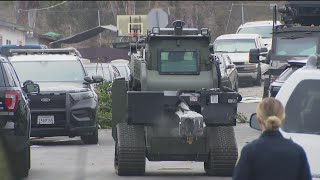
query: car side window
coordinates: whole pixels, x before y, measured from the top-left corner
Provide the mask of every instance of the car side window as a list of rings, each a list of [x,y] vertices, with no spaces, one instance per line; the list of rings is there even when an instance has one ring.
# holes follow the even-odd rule
[[[16,72],[11,64],[9,66],[9,71],[10,69],[13,78],[16,83],[16,84],[20,85],[21,83]]]
[[[3,66],[7,74],[8,80],[8,86],[13,87],[17,87],[19,83],[19,81],[15,81],[15,79],[14,79],[12,70],[10,69],[10,65],[7,63],[3,63]]]
[[[4,75],[2,66],[0,63],[0,87],[5,87],[4,79]]]

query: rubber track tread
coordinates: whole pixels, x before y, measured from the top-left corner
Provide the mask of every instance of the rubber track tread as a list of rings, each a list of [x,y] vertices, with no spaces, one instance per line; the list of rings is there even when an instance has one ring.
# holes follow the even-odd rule
[[[127,125],[126,123],[119,123],[116,128],[117,128],[117,148],[114,149],[117,151],[117,156],[115,160],[115,166],[117,174],[121,176],[140,175],[145,175],[145,171],[146,157],[145,159],[146,149],[145,145],[144,126],[131,125]]]
[[[217,176],[232,176],[234,168],[238,158],[238,150],[234,131],[233,127],[208,127],[208,143],[210,151],[210,153],[208,161],[204,163],[205,170],[208,175]]]

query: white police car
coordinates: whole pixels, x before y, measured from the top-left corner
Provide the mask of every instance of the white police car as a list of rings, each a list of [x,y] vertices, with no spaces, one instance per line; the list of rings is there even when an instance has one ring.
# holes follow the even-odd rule
[[[320,179],[320,65],[320,56],[313,55],[308,58],[306,66],[303,67],[294,72],[284,83],[278,94],[277,94],[275,98],[281,101],[286,110],[286,119],[280,130],[284,137],[290,138],[305,149],[310,166],[311,172],[313,176],[313,179]],[[256,116],[253,114],[250,119],[250,126],[255,129],[259,129],[259,126],[256,120]]]

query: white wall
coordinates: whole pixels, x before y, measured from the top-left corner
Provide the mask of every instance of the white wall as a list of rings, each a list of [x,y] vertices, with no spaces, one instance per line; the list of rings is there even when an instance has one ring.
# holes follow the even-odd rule
[[[19,44],[19,42],[20,40],[23,46],[26,42],[26,33],[24,31],[18,30],[17,29],[13,30],[13,28],[11,28],[4,26],[0,26],[0,39],[2,35],[2,45],[6,45],[6,40],[10,40],[13,45]],[[1,45],[1,41],[0,43]]]

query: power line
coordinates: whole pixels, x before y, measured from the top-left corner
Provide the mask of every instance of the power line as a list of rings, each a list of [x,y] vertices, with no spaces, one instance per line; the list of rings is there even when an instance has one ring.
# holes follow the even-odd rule
[[[49,7],[37,9],[27,9],[29,10],[21,9],[17,9],[17,11],[27,11],[27,12],[31,10],[37,11],[51,9],[55,7],[59,6],[67,2],[68,1],[64,1],[60,3]]]

